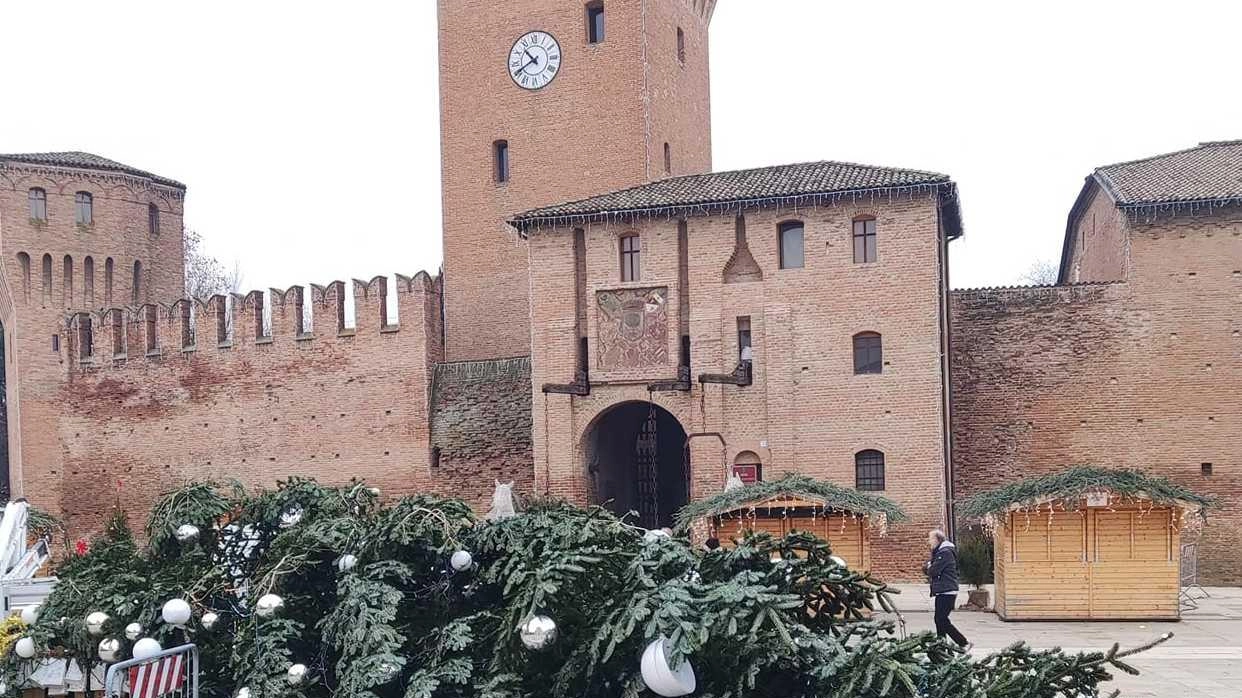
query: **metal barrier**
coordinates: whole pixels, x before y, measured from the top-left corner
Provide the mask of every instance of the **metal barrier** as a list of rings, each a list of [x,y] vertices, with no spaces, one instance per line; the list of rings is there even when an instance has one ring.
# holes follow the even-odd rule
[[[193,643],[165,650],[147,659],[133,659],[112,664],[106,672],[104,698],[117,698],[127,694],[132,698],[199,698],[199,656],[197,648]]]
[[[1196,609],[1198,605],[1197,601],[1211,596],[1198,582],[1198,542],[1190,542],[1181,544],[1180,559],[1180,593],[1179,598],[1181,607],[1185,609]]]

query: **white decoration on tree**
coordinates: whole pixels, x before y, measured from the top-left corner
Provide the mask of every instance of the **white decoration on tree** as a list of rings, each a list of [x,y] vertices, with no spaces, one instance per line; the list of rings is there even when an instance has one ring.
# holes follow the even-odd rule
[[[95,636],[101,636],[104,632],[103,627],[109,621],[109,616],[105,613],[98,611],[90,613],[86,618],[85,626],[89,634]]]
[[[337,563],[338,570],[343,573],[347,572],[355,567],[357,563],[357,559],[356,556],[347,553],[338,558]]]
[[[532,650],[542,650],[551,644],[556,640],[558,632],[557,625],[553,619],[544,615],[534,615],[527,618],[521,625],[519,629],[520,638],[525,647]]]
[[[28,625],[33,625],[37,622],[40,604],[32,604],[22,609],[21,614],[22,621]]]
[[[286,679],[288,684],[294,686],[298,685],[302,683],[307,673],[307,667],[303,664],[297,663],[290,666],[287,671]]]
[[[185,544],[195,541],[200,536],[200,531],[198,527],[192,524],[182,524],[175,531],[174,536],[178,542]]]
[[[382,494],[380,488],[376,487],[368,487],[368,493],[374,497],[378,497]]]
[[[33,639],[26,637],[22,637],[15,644],[14,651],[20,658],[29,659],[35,657],[36,649]]]
[[[460,572],[468,569],[472,566],[473,562],[472,556],[470,552],[463,550],[458,550],[451,555],[450,562],[451,567],[456,571]]]
[[[122,646],[120,640],[113,638],[106,638],[101,640],[98,646],[98,656],[102,661],[110,663],[118,661],[121,657]]]
[[[848,567],[846,562],[843,558],[833,555],[835,556],[830,556],[830,560],[835,564],[841,567]]]
[[[297,525],[303,518],[304,512],[303,508],[297,505],[295,505],[282,513],[280,517],[280,528],[288,528]]]
[[[516,502],[513,492],[514,482],[502,483],[497,479],[495,483],[495,488],[492,499],[492,505],[485,517],[488,521],[498,520],[511,517],[516,515]]]
[[[149,659],[160,653],[163,649],[160,643],[153,638],[147,637],[139,640],[133,645],[132,654],[134,659],[142,660]]]
[[[235,695],[235,698],[250,698],[250,690],[246,687],[240,687]]]
[[[125,629],[125,635],[128,640],[133,641],[137,640],[142,635],[143,629],[139,623],[134,622],[127,625]]]
[[[671,537],[669,533],[662,529],[651,529],[646,531],[643,537],[644,541],[651,542],[659,540],[663,538],[667,538]]]
[[[265,618],[270,617],[280,610],[284,606],[284,602],[282,598],[275,594],[269,593],[259,598],[256,605],[256,612],[260,617]]]
[[[201,624],[204,630],[212,630],[219,620],[219,616],[216,612],[208,612],[203,614],[201,618]]]
[[[178,627],[184,627],[189,621],[192,615],[192,611],[190,606],[184,599],[171,599],[164,604],[162,611],[162,617],[165,623]]]
[[[642,678],[649,689],[658,695],[668,698],[683,696],[693,693],[697,688],[696,676],[688,660],[684,660],[675,670],[670,667],[667,654],[667,638],[662,636],[647,646],[640,660]]]
[[[744,487],[745,485],[744,481],[735,473],[730,473],[726,481],[723,491],[728,492]]]

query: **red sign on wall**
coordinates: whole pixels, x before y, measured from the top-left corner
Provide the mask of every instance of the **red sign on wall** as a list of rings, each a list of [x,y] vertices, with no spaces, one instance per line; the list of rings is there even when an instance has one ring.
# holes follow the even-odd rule
[[[761,481],[761,464],[755,463],[751,464],[733,464],[733,473],[747,485]]]

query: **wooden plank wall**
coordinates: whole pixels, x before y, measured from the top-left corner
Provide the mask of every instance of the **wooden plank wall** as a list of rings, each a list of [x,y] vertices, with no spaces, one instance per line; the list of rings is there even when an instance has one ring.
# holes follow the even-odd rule
[[[808,531],[829,542],[834,554],[844,559],[850,568],[863,571],[870,570],[870,537],[867,522],[848,515],[837,514],[812,516],[807,513],[798,512],[786,515],[774,508],[770,515],[760,506],[752,519],[748,514],[739,512],[719,517],[717,535],[723,545],[732,546],[732,538],[740,538],[744,531],[750,529],[769,533],[775,536],[782,536],[793,530]]]
[[[1131,506],[1113,508],[1033,513],[1014,512],[996,532],[996,611],[1004,619],[1137,619],[1176,618],[1178,614],[1179,570],[1179,535],[1170,525],[1174,513],[1168,508],[1147,509]]]

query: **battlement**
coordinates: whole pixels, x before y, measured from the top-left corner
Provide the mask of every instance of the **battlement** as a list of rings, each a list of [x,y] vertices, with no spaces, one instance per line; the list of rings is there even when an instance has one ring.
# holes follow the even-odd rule
[[[298,346],[310,342],[370,342],[382,335],[415,332],[426,342],[429,360],[438,360],[441,351],[440,328],[441,279],[420,271],[413,276],[395,275],[396,317],[390,319],[388,278],[381,275],[368,280],[352,280],[353,324],[347,314],[346,283],[338,280],[323,285],[295,286],[285,289],[255,290],[245,294],[214,295],[206,299],[183,297],[169,302],[113,306],[92,310],[76,310],[67,312],[62,326],[70,371],[106,367],[114,364],[213,351],[250,351],[266,345]]]

